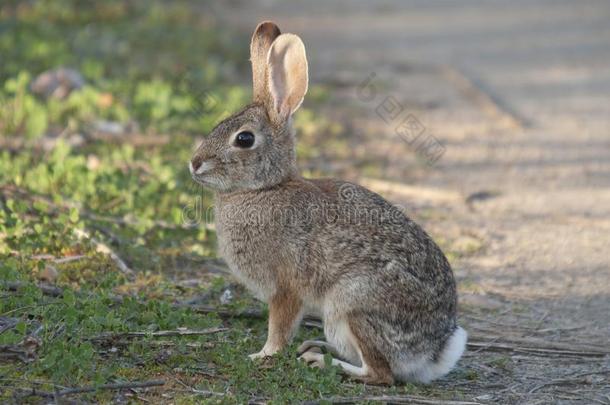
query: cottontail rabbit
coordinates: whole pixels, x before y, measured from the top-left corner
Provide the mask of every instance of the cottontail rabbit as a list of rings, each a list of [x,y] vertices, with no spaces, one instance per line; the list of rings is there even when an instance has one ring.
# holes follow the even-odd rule
[[[253,75],[253,102],[238,113],[220,123],[197,149],[190,163],[190,170],[195,181],[214,190],[219,249],[234,275],[258,297],[269,304],[268,338],[261,351],[249,357],[255,358],[273,355],[289,343],[304,314],[318,315],[323,319],[326,342],[305,341],[299,349],[302,360],[324,366],[322,348],[334,354],[332,364],[340,366],[348,374],[367,383],[392,384],[395,380],[428,382],[449,372],[463,353],[468,334],[456,324],[456,286],[450,265],[438,246],[420,227],[380,196],[360,186],[337,180],[304,179],[298,174],[295,155],[295,136],[290,119],[301,103],[308,88],[308,67],[304,45],[298,35],[284,34],[271,22],[263,22],[255,30],[251,44],[251,59]]]

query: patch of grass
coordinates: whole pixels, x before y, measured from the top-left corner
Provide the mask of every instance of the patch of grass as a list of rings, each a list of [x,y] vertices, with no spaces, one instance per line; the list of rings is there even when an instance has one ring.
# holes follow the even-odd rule
[[[20,381],[15,387],[28,387],[27,381],[45,381],[38,389],[53,391],[54,385],[65,386],[95,385],[111,382],[148,380],[162,377],[172,387],[176,381],[196,390],[223,393],[223,403],[243,403],[253,398],[265,398],[274,403],[284,403],[337,394],[354,395],[364,390],[362,385],[345,386],[335,367],[322,370],[311,368],[296,359],[294,345],[279,355],[261,362],[252,362],[246,354],[258,351],[264,343],[267,323],[261,321],[239,320],[224,322],[213,314],[200,315],[187,308],[177,309],[171,306],[171,301],[180,298],[179,294],[171,294],[171,299],[153,298],[142,292],[135,296],[125,296],[121,303],[114,300],[116,290],[126,284],[124,278],[111,271],[103,272],[92,280],[82,278],[79,290],[66,289],[62,297],[45,297],[32,279],[23,276],[11,277],[11,269],[20,267],[19,259],[10,258],[1,266],[3,280],[19,280],[23,285],[14,293],[3,287],[1,291],[0,314],[4,317],[14,317],[20,321],[13,329],[0,334],[0,345],[13,345],[18,347],[25,337],[36,333],[40,346],[36,351],[36,360],[26,364],[10,363],[0,366],[0,378]],[[212,335],[161,338],[151,337],[99,340],[93,339],[99,334],[111,332],[174,330],[181,328],[198,330],[220,326],[228,327],[227,331]],[[111,400],[113,393],[101,391],[84,395],[86,399],[101,401]],[[186,401],[190,395],[170,390],[158,390],[149,394],[154,397],[163,393]],[[318,331],[302,330],[296,340],[312,338]],[[3,395],[11,395],[11,390],[6,390]]]
[[[508,372],[512,371],[512,361],[510,357],[506,356],[500,356],[492,359],[487,363],[489,366]]]

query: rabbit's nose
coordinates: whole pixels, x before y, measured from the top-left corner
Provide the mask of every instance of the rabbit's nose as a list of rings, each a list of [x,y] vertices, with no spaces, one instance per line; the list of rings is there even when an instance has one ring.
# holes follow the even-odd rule
[[[199,156],[195,156],[191,161],[191,167],[193,172],[196,172],[201,166],[203,162],[203,158]]]

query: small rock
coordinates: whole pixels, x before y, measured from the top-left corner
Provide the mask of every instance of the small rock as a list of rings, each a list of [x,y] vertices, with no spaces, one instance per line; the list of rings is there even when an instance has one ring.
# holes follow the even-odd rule
[[[37,338],[33,336],[28,336],[20,343],[24,350],[24,354],[26,355],[28,359],[32,360],[36,357],[36,353],[38,349],[39,349],[41,345],[41,341]]]
[[[157,354],[155,358],[156,363],[161,364],[165,363],[172,357],[173,353],[174,352],[170,349],[161,349]]]
[[[64,99],[73,91],[82,88],[85,83],[84,79],[80,73],[73,69],[63,68],[64,67],[46,71],[37,76],[32,83],[30,87],[32,92],[45,98],[51,98]]]
[[[482,191],[475,192],[471,194],[466,197],[465,201],[467,204],[471,204],[476,201],[483,201],[487,200],[492,199],[501,195],[502,194],[498,191],[491,190],[491,191],[486,190],[482,190]]]
[[[233,294],[230,289],[225,289],[220,298],[220,303],[223,305],[225,305],[232,301],[233,297]]]
[[[48,281],[46,282],[52,283],[56,280],[59,274],[57,269],[53,266],[50,265],[46,265],[44,270],[42,270],[39,274],[38,278],[43,281]]]

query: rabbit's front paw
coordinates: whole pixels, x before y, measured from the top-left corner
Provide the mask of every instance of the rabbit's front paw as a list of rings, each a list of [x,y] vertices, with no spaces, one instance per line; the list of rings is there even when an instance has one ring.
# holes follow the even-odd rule
[[[274,354],[278,352],[278,349],[271,349],[265,346],[262,350],[256,353],[252,354],[248,356],[251,360],[262,359],[273,356]]]
[[[259,351],[259,352],[248,355],[248,357],[252,360],[268,357],[270,355],[267,355],[264,351],[264,350]]]

